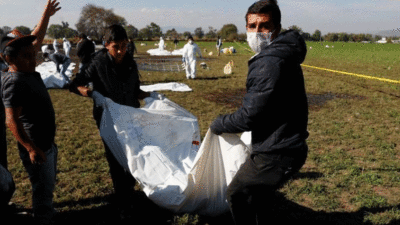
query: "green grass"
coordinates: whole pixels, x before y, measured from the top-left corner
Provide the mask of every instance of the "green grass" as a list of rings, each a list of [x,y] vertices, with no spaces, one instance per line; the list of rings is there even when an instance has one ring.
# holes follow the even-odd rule
[[[400,120],[399,95],[400,85],[365,79],[307,68],[303,68],[310,109],[308,129],[310,133],[308,141],[310,152],[306,163],[298,175],[281,189],[282,201],[279,207],[282,216],[294,222],[304,221],[310,224],[320,224],[328,222],[335,224],[400,224],[399,206],[400,202]],[[92,118],[92,101],[69,93],[67,90],[49,90],[56,112],[57,132],[56,141],[60,150],[58,160],[58,180],[54,198],[56,207],[59,212],[58,219],[59,224],[111,224],[114,217],[109,202],[112,186],[104,151],[98,131]],[[238,50],[238,54],[215,57],[215,42],[199,42],[200,47],[214,52],[214,56],[205,56],[214,60],[206,61],[211,70],[198,69],[198,80],[186,80],[184,73],[168,73],[141,71],[141,79],[144,84],[175,81],[188,84],[194,91],[185,93],[162,92],[169,98],[189,110],[198,118],[202,138],[207,131],[210,124],[219,114],[232,113],[240,106],[245,87],[247,72],[247,61],[251,56],[246,47],[237,43],[224,43],[224,47],[234,46]],[[315,43],[309,42],[307,58],[303,64],[397,80],[400,80],[399,45],[387,44],[383,45],[351,43]],[[15,139],[8,133],[10,169],[17,183],[17,191],[12,199],[19,207],[31,208],[30,184],[18,155]],[[216,220],[195,215],[165,215],[138,200],[141,207],[137,212],[138,222],[142,218],[150,224],[160,224],[167,221],[171,224],[224,224],[226,217]],[[223,66],[231,60],[235,62],[232,76],[223,74]],[[137,46],[141,55],[151,48],[156,48],[153,41],[143,48],[138,41]],[[155,217],[159,217],[159,223],[151,223]],[[167,50],[173,46],[172,42],[167,42]],[[178,48],[183,47],[184,43],[180,42]],[[335,48],[324,48],[326,44]]]

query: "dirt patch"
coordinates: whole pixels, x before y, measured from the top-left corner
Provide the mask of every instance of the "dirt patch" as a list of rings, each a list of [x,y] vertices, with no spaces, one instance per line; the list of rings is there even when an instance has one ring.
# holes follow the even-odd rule
[[[210,101],[215,102],[219,104],[225,105],[227,107],[233,108],[237,108],[241,106],[243,98],[246,92],[246,89],[239,89],[235,90],[226,90],[220,93],[213,93],[203,97]],[[307,94],[309,109],[314,111],[318,110],[330,100],[339,99],[349,99],[364,100],[368,97],[357,95],[352,95],[328,92],[323,94],[315,94],[309,93]]]

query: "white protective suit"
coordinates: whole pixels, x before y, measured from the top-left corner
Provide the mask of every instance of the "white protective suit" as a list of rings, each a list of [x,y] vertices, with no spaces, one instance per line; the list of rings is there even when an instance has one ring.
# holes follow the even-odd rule
[[[56,54],[58,51],[57,43],[58,45],[57,40],[56,38],[53,43],[53,47]]]
[[[186,70],[186,78],[188,79],[192,78],[193,80],[196,76],[196,61],[197,63],[196,53],[198,53],[199,57],[202,58],[201,51],[197,44],[193,43],[188,43],[184,46],[183,51],[183,60],[185,64]]]
[[[162,37],[160,37],[159,48],[160,51],[163,51],[164,49],[165,42],[164,41]]]
[[[42,53],[46,53],[46,52],[50,54],[54,53],[53,52],[53,51],[49,49],[49,45],[44,45],[41,47]]]
[[[65,54],[67,57],[71,57],[69,55],[71,48],[71,44],[65,37],[63,40],[63,48],[65,52]]]

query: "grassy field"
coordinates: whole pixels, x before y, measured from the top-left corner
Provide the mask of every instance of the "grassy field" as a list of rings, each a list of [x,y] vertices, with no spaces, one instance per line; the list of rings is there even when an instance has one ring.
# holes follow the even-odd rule
[[[400,84],[388,83],[303,67],[310,109],[308,129],[310,133],[308,141],[310,152],[306,163],[298,175],[280,190],[282,203],[278,208],[277,218],[282,218],[291,223],[305,222],[309,224],[400,224],[400,144],[400,114],[399,99]],[[58,169],[58,180],[54,198],[56,208],[59,212],[57,216],[57,224],[114,224],[115,214],[109,203],[112,192],[112,186],[101,140],[92,115],[92,100],[71,94],[66,90],[49,90],[56,112],[57,131],[56,142],[59,146]],[[182,82],[188,84],[194,91],[185,93],[162,92],[169,98],[193,113],[198,119],[203,138],[210,124],[219,114],[232,113],[240,106],[242,97],[245,92],[245,84],[247,73],[247,60],[253,55],[247,50],[249,46],[238,43],[224,43],[224,47],[234,46],[237,50],[238,54],[215,56],[215,42],[199,42],[205,57],[212,59],[205,61],[210,69],[198,69],[197,80],[186,80],[184,73],[140,71],[143,84],[150,84],[162,82]],[[400,46],[391,44],[325,43],[308,43],[308,54],[304,64],[337,70],[396,80],[400,80]],[[137,205],[137,223],[149,224],[227,224],[229,215],[218,218],[206,218],[195,215],[174,215],[151,204],[139,190]],[[9,156],[9,166],[17,185],[17,190],[12,200],[19,207],[29,209],[31,205],[30,183],[18,155],[15,139],[8,132]],[[146,49],[155,48],[154,42],[148,42],[147,47],[136,43],[140,57],[145,57]],[[234,62],[233,75],[223,75],[223,68],[230,60]],[[172,42],[167,42],[167,49],[171,49]],[[214,56],[207,56],[210,51],[214,51]],[[185,43],[181,42],[177,48],[182,48]],[[326,49],[325,45],[334,46]],[[77,58],[73,56],[75,63]]]

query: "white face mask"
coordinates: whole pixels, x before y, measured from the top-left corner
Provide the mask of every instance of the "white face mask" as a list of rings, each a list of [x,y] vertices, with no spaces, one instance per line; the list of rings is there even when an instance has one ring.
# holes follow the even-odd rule
[[[271,44],[272,40],[272,35],[274,31],[272,31],[268,33],[267,34],[259,32],[247,32],[247,41],[250,47],[254,52],[259,53],[261,52],[261,46],[263,45],[267,45]]]
[[[191,40],[190,39],[188,43],[190,44],[193,44],[193,41]]]

